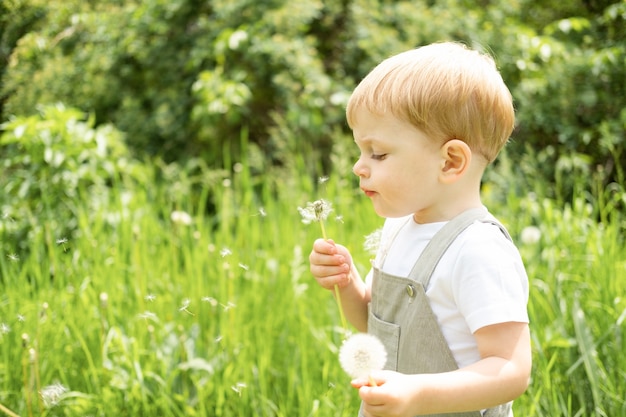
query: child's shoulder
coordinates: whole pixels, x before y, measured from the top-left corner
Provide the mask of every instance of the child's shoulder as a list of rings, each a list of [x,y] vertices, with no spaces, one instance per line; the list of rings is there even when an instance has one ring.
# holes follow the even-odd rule
[[[505,229],[501,224],[490,221],[476,221],[461,233],[453,244],[460,255],[480,258],[486,256],[491,258],[501,256],[509,257],[513,255],[516,259],[519,255],[518,250]]]

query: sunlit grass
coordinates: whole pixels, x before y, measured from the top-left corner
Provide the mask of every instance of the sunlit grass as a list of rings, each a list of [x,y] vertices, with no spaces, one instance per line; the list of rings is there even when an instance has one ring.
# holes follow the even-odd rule
[[[359,400],[338,362],[337,353],[342,340],[341,320],[331,293],[320,288],[310,276],[307,259],[312,241],[321,235],[320,228],[303,225],[297,207],[321,197],[333,203],[334,212],[325,222],[325,231],[335,240],[349,246],[362,273],[368,268],[370,255],[363,246],[365,236],[382,225],[365,198],[360,196],[351,177],[331,176],[321,184],[314,178],[252,175],[242,163],[232,172],[198,178],[179,171],[179,185],[155,182],[153,189],[113,190],[111,206],[77,213],[78,231],[74,237],[55,236],[53,224],[29,238],[28,252],[1,254],[2,292],[0,296],[0,403],[20,416],[45,415],[274,416],[355,416]],[[530,311],[533,342],[534,368],[531,388],[514,406],[518,416],[624,415],[626,408],[622,393],[626,391],[623,332],[626,303],[623,295],[625,278],[624,217],[602,211],[603,223],[597,223],[599,208],[580,198],[569,204],[533,197],[490,198],[501,192],[491,189],[485,195],[490,208],[507,225],[519,245],[531,279]],[[45,403],[40,393],[47,387],[64,387],[55,403]],[[541,233],[533,239],[522,242],[523,229],[532,225]],[[210,215],[205,215],[208,202],[214,205]],[[171,216],[175,210],[190,217]]]

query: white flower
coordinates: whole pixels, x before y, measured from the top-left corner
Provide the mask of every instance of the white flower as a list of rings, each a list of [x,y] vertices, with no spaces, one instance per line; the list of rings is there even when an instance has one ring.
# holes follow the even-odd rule
[[[383,344],[376,336],[365,333],[358,333],[349,337],[342,345],[339,352],[339,357],[340,363],[345,372],[353,378],[367,378],[372,371],[381,370],[383,369],[387,360],[387,353]]]
[[[298,207],[298,211],[299,211],[302,217],[302,222],[305,224],[309,224],[312,222],[320,222],[326,220],[328,216],[333,209],[331,203],[321,199],[313,202],[307,202],[307,207],[305,208]]]
[[[521,235],[521,239],[522,243],[527,244],[535,244],[540,240],[541,236],[541,231],[538,227],[534,226],[527,226],[522,230]]]

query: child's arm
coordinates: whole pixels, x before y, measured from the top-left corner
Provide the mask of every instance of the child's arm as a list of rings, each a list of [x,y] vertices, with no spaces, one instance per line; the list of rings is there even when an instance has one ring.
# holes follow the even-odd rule
[[[370,292],[361,278],[352,261],[349,251],[344,247],[330,240],[317,239],[314,243],[312,252],[309,257],[310,263],[310,271],[322,287],[333,291],[336,284],[339,288],[342,306],[347,320],[360,331],[367,332],[367,305],[370,299]]]
[[[451,372],[432,374],[405,375],[396,372],[384,371],[371,374],[380,386],[369,388],[367,380],[354,380],[353,385],[358,388],[360,396],[364,402],[364,410],[367,416],[409,416],[481,410],[511,401],[520,396],[527,389],[531,368],[531,354],[529,329],[527,323],[509,322],[484,327],[476,331],[475,335],[482,359],[474,364]]]

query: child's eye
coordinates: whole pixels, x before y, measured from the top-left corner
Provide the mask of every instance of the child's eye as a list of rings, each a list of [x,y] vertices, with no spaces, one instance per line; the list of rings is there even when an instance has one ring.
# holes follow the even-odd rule
[[[372,159],[377,160],[384,160],[386,158],[387,154],[372,154],[371,157]]]

